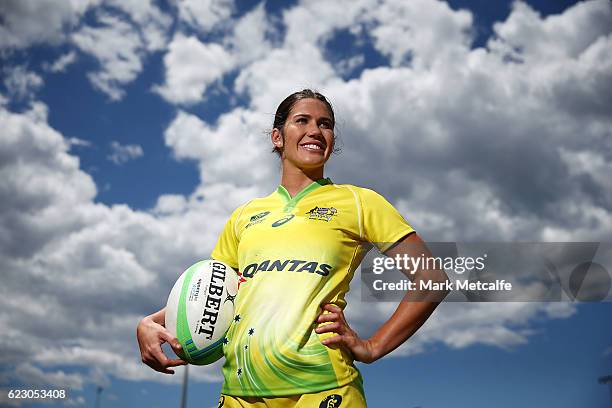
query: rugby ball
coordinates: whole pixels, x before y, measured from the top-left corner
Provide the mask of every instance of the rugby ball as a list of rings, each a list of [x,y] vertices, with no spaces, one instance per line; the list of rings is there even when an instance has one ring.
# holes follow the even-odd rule
[[[165,313],[165,326],[178,340],[182,346],[184,355],[179,356],[189,363],[197,365],[204,365],[213,363],[223,356],[223,341],[232,321],[234,314],[234,302],[238,289],[238,277],[235,271],[227,264],[212,259],[198,262],[184,271],[174,285],[168,298]]]

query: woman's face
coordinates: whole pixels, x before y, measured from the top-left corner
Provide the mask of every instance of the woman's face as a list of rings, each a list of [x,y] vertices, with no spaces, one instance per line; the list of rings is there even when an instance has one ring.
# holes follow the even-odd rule
[[[332,118],[327,107],[323,102],[316,99],[307,98],[297,101],[290,111],[283,129],[284,139],[278,129],[273,129],[272,140],[275,146],[282,150],[282,159],[295,167],[306,170],[311,170],[323,166],[333,151],[334,135]]]

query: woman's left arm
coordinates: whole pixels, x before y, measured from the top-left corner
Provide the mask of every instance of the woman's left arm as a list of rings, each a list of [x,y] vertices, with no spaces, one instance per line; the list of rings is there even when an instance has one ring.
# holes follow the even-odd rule
[[[322,340],[323,344],[329,347],[341,346],[351,352],[355,360],[370,363],[386,355],[399,346],[416,332],[426,321],[449,291],[431,291],[418,289],[406,292],[392,316],[368,339],[361,339],[350,327],[346,321],[342,309],[333,304],[325,304],[322,310],[330,312],[319,315],[316,323],[327,323],[319,326],[314,330],[318,333],[333,332],[335,336]],[[410,257],[430,257],[431,253],[425,244],[416,233],[412,233],[401,240],[384,254],[393,257],[406,255]],[[449,279],[443,270],[435,269],[419,269],[413,274],[404,271],[412,281],[416,283],[416,288],[420,287],[419,281],[426,280],[442,283]]]

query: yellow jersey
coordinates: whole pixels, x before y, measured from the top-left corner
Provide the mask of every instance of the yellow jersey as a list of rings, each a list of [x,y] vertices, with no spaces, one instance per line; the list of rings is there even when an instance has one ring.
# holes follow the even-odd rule
[[[316,334],[315,323],[324,303],[333,303],[342,308],[346,306],[345,297],[355,270],[373,243],[382,253],[403,237],[413,232],[412,228],[389,202],[372,190],[349,185],[335,185],[328,179],[319,179],[292,197],[282,185],[269,196],[252,200],[236,209],[228,221],[210,257],[228,264],[239,272],[241,281],[235,303],[236,307],[234,319],[224,339],[223,394],[239,396],[281,396],[311,393],[342,386],[361,379],[351,357],[343,348],[329,348],[321,344],[322,338],[331,337],[333,333]]]

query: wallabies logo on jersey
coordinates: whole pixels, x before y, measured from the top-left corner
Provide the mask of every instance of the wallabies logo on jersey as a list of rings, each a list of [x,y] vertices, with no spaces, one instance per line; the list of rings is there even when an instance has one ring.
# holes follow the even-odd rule
[[[305,214],[308,215],[308,219],[312,219],[324,221],[329,222],[333,217],[337,215],[338,212],[336,208],[332,207],[320,207],[316,206],[309,211]]]
[[[319,408],[335,408],[340,407],[342,401],[342,397],[337,394],[333,394],[328,396],[320,402]]]

